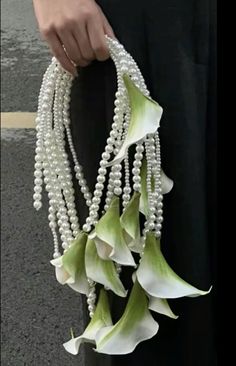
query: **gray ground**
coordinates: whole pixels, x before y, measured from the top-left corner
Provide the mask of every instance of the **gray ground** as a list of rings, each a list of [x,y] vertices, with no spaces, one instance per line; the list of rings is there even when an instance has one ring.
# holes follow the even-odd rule
[[[80,297],[71,290],[58,284],[54,275],[54,269],[49,263],[52,253],[52,242],[47,219],[47,199],[43,207],[37,214],[32,205],[34,152],[35,136],[34,130],[14,129],[4,129],[1,134],[2,196],[2,242],[1,247],[2,257],[2,333],[1,366],[43,366],[47,365],[56,366],[84,366],[84,353],[77,357],[72,356],[65,352],[62,346],[63,342],[70,338],[69,327],[73,326],[77,334],[81,333],[83,324]],[[31,0],[2,0],[1,4],[2,12],[2,111],[36,111],[37,97],[43,73],[50,59],[46,46],[39,40],[32,9]],[[88,362],[89,366],[93,364]]]
[[[41,78],[46,66],[50,61],[51,57],[45,44],[41,41],[36,25],[36,21],[33,13],[32,0],[1,0],[1,28],[2,33],[1,37],[2,47],[2,94],[1,98],[2,104],[2,111],[35,111],[37,104],[37,90],[39,90]]]
[[[62,343],[70,337],[70,325],[80,334],[82,323],[82,313],[80,296],[67,287],[60,286],[55,279],[53,267],[49,263],[52,253],[52,240],[48,229],[47,212],[47,200],[44,198],[44,208],[36,214],[32,204],[32,198],[33,180],[32,175],[34,161],[33,157],[34,151],[35,135],[33,130],[11,129],[2,131],[2,226],[2,242],[1,246],[2,252],[2,351],[1,356],[2,366],[39,366],[50,365],[54,366],[79,365],[84,365],[83,357],[75,357],[65,352]]]

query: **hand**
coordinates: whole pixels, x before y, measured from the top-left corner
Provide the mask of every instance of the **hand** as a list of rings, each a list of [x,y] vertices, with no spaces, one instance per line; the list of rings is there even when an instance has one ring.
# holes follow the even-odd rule
[[[33,0],[35,13],[39,28],[42,37],[48,44],[52,53],[60,63],[62,67],[73,75],[77,75],[76,66],[87,66],[91,61],[95,59],[103,61],[109,58],[109,52],[104,35],[106,34],[111,37],[115,38],[112,28],[101,9],[94,0]]]

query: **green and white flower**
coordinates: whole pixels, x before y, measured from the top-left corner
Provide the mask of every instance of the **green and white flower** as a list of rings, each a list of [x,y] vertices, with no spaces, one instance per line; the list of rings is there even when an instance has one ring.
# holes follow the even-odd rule
[[[87,279],[85,268],[85,250],[87,238],[87,234],[85,232],[81,231],[68,249],[63,255],[58,258],[51,260],[51,264],[55,266],[56,277],[59,283],[66,284],[76,291],[83,294],[88,294],[89,290],[89,285]]]
[[[145,291],[150,295],[157,298],[167,299],[170,298],[177,298],[185,296],[192,297],[203,295],[206,295],[211,289],[211,288],[207,291],[202,291],[191,285],[179,277],[171,268],[166,261],[161,251],[160,244],[160,240],[156,238],[154,232],[149,232],[146,236],[145,249],[139,267],[136,272],[137,277],[138,281]]]
[[[85,258],[86,273],[88,277],[96,282],[101,284],[107,287],[119,296],[124,297],[128,294],[124,287],[117,273],[114,262],[111,260],[104,260],[98,256],[94,240],[88,238],[86,245]]]
[[[93,239],[96,245],[98,254],[102,259],[111,259],[117,263],[124,265],[134,266],[136,265],[130,250],[127,245],[124,238],[123,234],[123,230],[121,226],[120,219],[120,204],[118,196],[113,196],[109,207],[106,212],[95,225],[95,229],[89,234],[89,239]]]
[[[101,288],[99,298],[96,308],[95,312],[90,322],[82,335],[78,337],[74,338],[63,344],[63,345],[67,352],[71,353],[71,354],[75,355],[79,353],[80,345],[85,342],[95,344],[95,338],[98,331],[104,327],[110,326],[112,325],[112,321],[110,313],[109,304],[107,294],[105,290]]]
[[[142,213],[147,217],[148,215],[148,209],[149,205],[148,204],[147,183],[147,162],[145,157],[143,157],[142,162],[141,171],[140,169],[141,183],[141,193],[139,210]],[[162,169],[161,171],[161,182],[162,194],[166,194],[170,192],[173,187],[173,181],[169,178],[166,175]],[[154,178],[152,174],[151,181],[151,185],[153,191],[154,189]]]
[[[144,341],[153,337],[158,332],[159,326],[157,322],[153,318],[148,308],[148,301],[145,292],[136,280],[133,286],[129,299],[124,312],[119,321],[113,326],[103,328],[98,331],[95,338],[97,346],[96,351],[100,353],[116,355],[117,354],[127,354],[132,352],[140,342]]]
[[[142,251],[142,245],[140,235],[140,227],[139,212],[139,208],[140,192],[135,191],[131,199],[128,203],[128,204],[125,208],[120,218],[121,227],[123,228],[123,232],[125,240],[130,250],[139,253]]]
[[[179,317],[173,313],[169,305],[167,300],[162,298],[157,298],[150,296],[149,301],[149,309],[160,314],[165,315],[171,318],[176,319]]]
[[[152,99],[146,96],[136,87],[134,83],[129,76],[125,74],[123,77],[130,101],[131,113],[131,117],[130,122],[126,136],[124,141],[118,153],[113,160],[107,163],[107,166],[111,166],[120,162],[124,159],[126,153],[129,147],[130,146],[140,141],[148,134],[154,133],[158,129],[163,111],[162,107],[158,103]]]

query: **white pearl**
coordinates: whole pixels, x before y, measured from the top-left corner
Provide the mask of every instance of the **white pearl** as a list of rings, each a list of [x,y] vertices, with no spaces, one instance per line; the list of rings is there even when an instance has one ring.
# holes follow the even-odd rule
[[[114,188],[114,192],[116,195],[120,195],[122,193],[122,189],[120,187],[116,187]]]
[[[126,186],[126,188],[125,186],[123,190],[125,194],[127,194],[131,193],[131,188]]]
[[[101,175],[100,174],[97,178],[97,180],[99,183],[103,183],[105,181],[105,177]]]
[[[117,179],[115,179],[114,182],[114,186],[118,186],[118,188],[121,184],[121,181]]]
[[[33,204],[34,208],[37,210],[38,210],[42,207],[42,203],[39,201],[35,201]]]
[[[134,181],[132,182],[139,183],[141,182],[141,177],[139,176],[133,176],[132,180]]]
[[[33,198],[35,201],[40,201],[42,197],[43,196],[39,193],[34,193]]]
[[[141,187],[142,186],[138,183],[135,183],[133,186],[134,190],[136,191],[140,191]]]

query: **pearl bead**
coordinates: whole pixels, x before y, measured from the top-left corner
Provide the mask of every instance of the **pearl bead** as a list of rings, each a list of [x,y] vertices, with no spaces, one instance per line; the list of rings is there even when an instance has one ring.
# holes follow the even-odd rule
[[[35,201],[40,201],[42,197],[43,196],[39,193],[34,193],[33,198]]]
[[[136,160],[142,160],[143,156],[143,154],[141,153],[135,153],[135,157],[134,155],[135,159]]]
[[[116,195],[120,195],[122,193],[122,189],[120,187],[116,187],[114,188],[114,192]]]
[[[141,181],[141,177],[139,176],[133,176],[132,180],[136,183],[142,182]]]
[[[118,188],[121,184],[121,181],[117,179],[115,179],[114,182],[114,186],[118,186]]]
[[[142,186],[138,183],[135,183],[133,186],[134,190],[136,191],[140,191],[141,187]]]
[[[35,201],[33,204],[34,208],[37,210],[38,210],[42,207],[42,203],[39,201]]]
[[[110,154],[111,153],[106,152],[102,153],[102,157],[104,160],[108,160],[110,158]]]
[[[107,170],[106,168],[102,168],[102,167],[98,169],[99,176],[100,175],[105,175]]]

